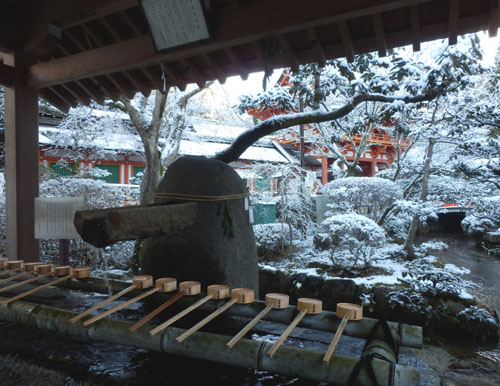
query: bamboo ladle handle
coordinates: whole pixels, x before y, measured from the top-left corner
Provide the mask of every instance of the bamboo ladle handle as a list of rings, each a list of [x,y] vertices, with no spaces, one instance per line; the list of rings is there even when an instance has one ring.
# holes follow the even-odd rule
[[[6,287],[0,289],[0,293],[16,288],[23,285],[31,283],[38,280],[52,275],[52,273],[53,272],[45,274],[36,276],[32,278],[16,283]],[[42,287],[45,288],[47,287]]]
[[[23,272],[21,273],[13,276],[2,280],[0,280],[0,284],[1,284],[15,280],[23,277],[28,275],[32,273],[33,272]]]
[[[267,352],[267,356],[272,357],[283,343],[293,330],[303,318],[307,313],[307,311],[306,310],[302,310],[285,330],[278,339],[273,345]]]
[[[349,317],[346,313],[342,319],[341,323],[334,336],[323,358],[323,362],[327,363],[329,362],[338,343],[345,327],[349,319]]]
[[[94,323],[99,320],[123,308],[144,298],[160,290],[160,288],[156,287],[155,287],[150,290],[129,300],[114,307],[84,322],[83,323],[84,327]]]
[[[238,299],[233,298],[223,306],[212,313],[185,332],[176,338],[176,343],[180,343],[191,335],[202,327],[221,314],[233,305],[238,302]]]
[[[163,330],[180,319],[184,316],[200,306],[213,298],[213,295],[208,295],[206,296],[190,306],[160,325],[151,330],[149,333],[152,336]]]
[[[324,364],[329,362],[344,330],[349,320],[361,320],[363,316],[363,310],[362,306],[356,304],[346,303],[338,303],[336,309],[336,314],[338,318],[342,317],[342,320],[323,358]]]
[[[21,270],[21,268],[16,268],[14,269],[5,271],[0,273],[0,277],[5,276],[6,276],[11,273],[13,272],[17,272]]]
[[[253,319],[236,335],[225,345],[229,348],[231,348],[249,331],[265,316],[274,308],[271,306],[267,306]]]
[[[0,301],[0,305],[7,304],[37,292],[43,289],[70,279],[74,276],[71,274],[68,275],[60,278],[54,281],[40,286],[11,298],[5,300],[1,302]],[[37,279],[47,276],[50,274],[45,274],[47,275],[42,275],[37,277],[32,279]],[[23,283],[27,282],[26,281],[24,282],[20,282]]]
[[[134,332],[154,317],[181,298],[185,295],[185,291],[180,291],[180,292],[164,303],[131,327],[130,326],[129,332]]]
[[[103,301],[76,316],[69,320],[72,324],[80,320],[95,311],[101,308],[105,305],[117,299],[122,296],[131,291],[136,287],[133,286],[129,286],[116,294],[109,297]]]
[[[272,309],[286,309],[289,304],[289,296],[285,294],[279,293],[268,293],[265,297],[265,303],[266,307],[252,320],[235,336],[225,345],[229,348],[231,348],[266,315]]]

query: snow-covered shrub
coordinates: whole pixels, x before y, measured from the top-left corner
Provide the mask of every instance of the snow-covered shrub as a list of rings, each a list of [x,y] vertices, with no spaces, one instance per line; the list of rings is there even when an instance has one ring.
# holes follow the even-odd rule
[[[267,257],[267,258],[281,254],[284,247],[288,247],[290,245],[289,234],[287,231],[283,231],[284,224],[278,223],[271,224],[259,224],[254,226],[254,232],[257,249],[257,253],[259,257]]]
[[[481,237],[486,232],[500,228],[500,196],[495,196],[491,197],[485,197],[478,202],[477,202],[475,206],[470,208],[461,224],[464,231],[467,235],[474,237]]]
[[[412,289],[405,288],[394,291],[392,291],[387,294],[387,300],[390,307],[394,309],[403,310],[407,310],[411,312],[417,313],[421,315],[426,319],[430,319],[432,315],[433,308],[432,307],[424,296],[420,293],[412,290]]]
[[[330,199],[329,207],[336,213],[341,213],[354,212],[365,216],[376,221],[383,211],[397,200],[402,198],[402,190],[393,182],[386,179],[375,177],[348,177],[334,180],[323,187],[323,193]]]
[[[407,216],[408,215],[401,213],[396,214],[398,215],[392,215],[388,216],[382,224],[382,228],[385,230],[387,237],[391,240],[395,242],[403,243],[407,235],[411,222],[411,217]]]
[[[441,241],[430,241],[428,242],[424,242],[419,245],[416,249],[416,254],[419,256],[425,257],[442,251],[448,248],[447,244]]]
[[[461,323],[462,328],[466,329],[472,334],[474,338],[480,338],[484,341],[490,337],[494,338],[498,336],[499,325],[493,316],[486,309],[475,306],[470,306],[457,313],[456,317]]]
[[[337,265],[340,262],[347,263],[351,268],[360,268],[367,269],[373,261],[376,249],[382,246],[386,240],[384,230],[372,220],[364,216],[356,214],[342,214],[332,216],[324,220],[322,224],[330,241],[332,256],[332,262]]]

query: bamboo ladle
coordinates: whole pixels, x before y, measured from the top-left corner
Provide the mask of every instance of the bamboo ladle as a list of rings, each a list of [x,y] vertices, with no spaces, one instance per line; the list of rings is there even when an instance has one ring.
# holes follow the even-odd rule
[[[341,323],[334,336],[323,358],[323,362],[328,363],[339,341],[344,329],[347,324],[348,320],[361,320],[363,316],[363,310],[362,306],[354,304],[348,303],[338,303],[336,307],[336,316],[342,319]]]
[[[224,312],[232,306],[237,303],[242,304],[248,304],[254,302],[254,292],[252,289],[242,288],[236,288],[231,291],[231,300],[216,310],[185,332],[176,338],[176,342],[180,343],[212,320],[216,317]]]
[[[289,296],[285,294],[277,293],[268,293],[265,297],[265,301],[266,307],[257,315],[236,335],[225,345],[229,348],[231,348],[247,333],[268,313],[273,309],[286,309],[289,304]]]
[[[320,314],[322,311],[322,301],[317,299],[305,298],[299,298],[297,302],[297,308],[300,312],[291,323],[285,330],[278,339],[273,345],[267,352],[267,356],[272,357],[290,334],[303,318],[307,314]]]
[[[229,293],[229,287],[222,285],[211,285],[207,287],[207,295],[182,311],[158,326],[152,329],[149,333],[152,336],[163,330],[200,306],[212,299],[223,299],[227,297]],[[185,295],[196,295],[200,293],[201,289],[200,283],[195,281],[180,282],[179,290],[186,292]]]
[[[74,323],[90,314],[95,311],[101,308],[105,305],[115,300],[129,292],[135,289],[140,289],[149,288],[144,285],[152,286],[152,278],[148,275],[139,275],[133,277],[132,285],[113,295],[107,298],[103,301],[74,317],[69,322]]]
[[[24,263],[23,268],[22,268],[24,272],[21,273],[2,280],[0,280],[0,284],[19,279],[26,276],[30,274],[34,274],[35,272],[36,267],[40,265],[39,261],[34,263]]]
[[[119,310],[144,298],[157,292],[170,292],[176,289],[177,283],[176,279],[172,278],[161,278],[157,279],[154,287],[148,291],[114,307],[84,322],[83,323],[84,327],[94,323],[99,320]],[[153,277],[148,275],[142,275],[140,276],[136,276],[135,281],[145,289],[153,287]]]
[[[55,267],[53,273],[43,274],[34,278],[21,282],[25,284],[28,281],[35,279],[39,279],[42,277],[52,275],[60,277],[56,280],[42,285],[13,297],[0,302],[0,305],[7,304],[20,299],[37,292],[43,289],[57,284],[72,278],[79,279],[88,278],[90,275],[90,267],[80,267],[72,269],[70,266],[59,266]],[[38,271],[42,266],[39,265],[37,268]],[[51,264],[48,268],[52,268]]]
[[[142,326],[161,312],[181,298],[185,295],[195,295],[200,293],[201,287],[200,282],[181,282],[179,285],[179,292],[174,296],[165,302],[150,313],[138,322],[129,328],[129,332],[134,332]],[[173,287],[172,291],[176,289]]]
[[[37,275],[33,277],[20,282],[15,283],[8,286],[0,289],[0,293],[16,288],[20,286],[28,284],[39,280],[40,279],[54,275],[53,274],[53,264],[40,264],[36,266],[34,272]]]
[[[7,270],[1,273],[0,272],[0,277],[9,275],[10,273],[20,271],[22,268],[23,264],[23,260],[8,260],[5,262],[4,269],[6,266]]]
[[[0,269],[3,270],[5,269],[8,259],[4,258],[0,258]]]

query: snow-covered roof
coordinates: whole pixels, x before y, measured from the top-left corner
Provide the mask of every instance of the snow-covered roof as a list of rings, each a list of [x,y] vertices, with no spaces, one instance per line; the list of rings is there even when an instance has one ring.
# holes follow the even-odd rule
[[[235,137],[246,129],[243,127],[208,124],[203,124],[194,126],[194,132],[182,139],[179,151],[180,155],[197,155],[210,157],[223,150],[229,146],[228,137]],[[92,139],[87,145],[88,148],[98,148],[123,152],[127,152],[139,154],[143,153],[143,146],[138,135],[128,134],[113,133],[113,135]],[[276,162],[285,163],[289,162],[284,156],[279,153],[269,140],[258,142],[267,146],[251,146],[241,155],[240,160],[256,161],[261,162]],[[47,126],[39,126],[39,141],[40,145],[54,145],[54,141],[50,137],[61,133],[63,129]],[[200,137],[194,134],[200,134]]]

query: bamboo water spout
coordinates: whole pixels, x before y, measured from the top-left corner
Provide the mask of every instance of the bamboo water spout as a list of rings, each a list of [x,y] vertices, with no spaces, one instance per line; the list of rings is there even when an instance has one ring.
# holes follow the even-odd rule
[[[225,305],[218,309],[191,328],[176,338],[176,342],[180,343],[219,315],[221,314],[232,306],[237,303],[242,304],[248,304],[254,302],[254,291],[250,289],[244,288],[234,288],[231,293],[231,300],[226,303]]]

